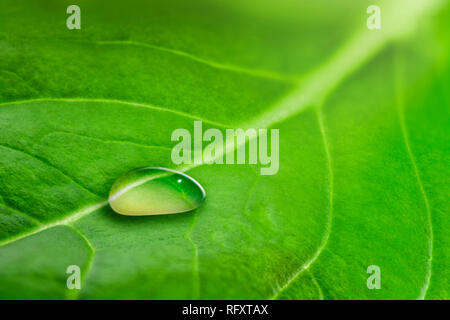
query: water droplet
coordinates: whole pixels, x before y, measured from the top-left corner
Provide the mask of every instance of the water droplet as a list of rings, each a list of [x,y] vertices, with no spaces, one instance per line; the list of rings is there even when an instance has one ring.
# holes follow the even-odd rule
[[[170,214],[190,211],[199,207],[205,200],[206,194],[202,186],[195,180],[191,177],[181,172],[159,167],[147,167],[133,170],[119,177],[114,183],[109,194],[109,202],[112,209],[119,214],[136,216],[149,215]]]

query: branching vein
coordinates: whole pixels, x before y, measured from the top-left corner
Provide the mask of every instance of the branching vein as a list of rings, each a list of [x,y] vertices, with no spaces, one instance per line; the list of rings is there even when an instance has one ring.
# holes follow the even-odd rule
[[[0,103],[0,106],[8,106],[25,104],[30,103],[45,102],[49,102],[86,103],[102,103],[119,104],[141,108],[145,108],[163,112],[171,113],[176,115],[194,120],[199,120],[209,124],[224,128],[230,128],[230,125],[210,120],[200,117],[196,116],[180,111],[148,104],[133,102],[126,101],[113,99],[91,98],[35,98],[37,99],[32,99],[4,102]]]
[[[42,224],[36,228],[29,230],[25,231],[25,232],[1,241],[0,242],[0,247],[14,242],[21,239],[28,237],[32,235],[46,230],[53,227],[61,225],[69,225],[79,220],[85,216],[102,208],[106,206],[109,203],[106,201],[102,201],[97,203],[83,208],[72,213],[67,214],[60,219],[44,224]]]
[[[193,260],[193,275],[194,281],[193,285],[194,285],[195,298],[198,299],[200,298],[200,284],[199,263],[199,259],[198,248],[191,236],[194,228],[196,224],[198,214],[196,210],[193,214],[193,216],[192,221],[189,229],[185,235],[191,245],[192,246],[194,255]]]
[[[221,63],[196,56],[192,54],[179,50],[145,43],[137,41],[127,40],[116,40],[114,41],[98,41],[97,43],[101,45],[129,45],[153,49],[155,50],[167,52],[176,55],[184,57],[192,60],[212,67],[218,69],[226,70],[238,73],[242,73],[256,77],[265,78],[273,80],[294,83],[296,82],[296,78],[274,72],[265,70],[248,68],[234,65]]]
[[[278,288],[270,299],[277,299],[283,291],[287,289],[293,282],[297,280],[302,273],[310,268],[312,264],[316,261],[328,243],[330,236],[332,228],[333,206],[333,175],[331,161],[331,157],[325,129],[324,124],[322,112],[320,108],[316,108],[317,119],[323,141],[327,162],[329,181],[329,203],[327,223],[323,237],[319,246],[315,252],[312,257],[299,267],[287,280],[282,286]]]
[[[404,111],[403,84],[403,79],[401,73],[401,63],[399,59],[397,59],[396,68],[396,87],[397,99],[396,108],[402,132],[402,136],[409,159],[413,168],[415,177],[421,194],[425,205],[428,231],[428,258],[426,262],[426,270],[425,281],[420,290],[418,298],[420,300],[425,299],[430,283],[432,270],[433,248],[434,238],[431,211],[429,201],[425,190],[422,181],[416,161],[410,145],[408,132],[405,120]]]
[[[55,131],[50,133],[47,135],[56,134],[64,134],[72,136],[77,137],[83,138],[96,141],[103,143],[110,144],[123,144],[135,146],[141,148],[158,149],[167,150],[171,150],[173,149],[167,146],[153,145],[144,144],[131,141],[123,140],[114,140],[99,138],[73,132],[59,131]]]
[[[0,148],[2,148],[19,153],[27,157],[40,162],[51,168],[55,170],[69,180],[74,184],[93,195],[97,196],[98,197],[102,197],[93,191],[89,189],[85,186],[75,180],[75,178],[64,172],[46,160],[40,157],[17,148],[8,145],[0,144]]]
[[[316,287],[317,288],[320,300],[324,300],[324,296],[321,288],[318,282],[314,276],[312,272],[309,272],[311,279],[313,283]]]
[[[6,209],[24,217],[29,220],[33,223],[37,225],[40,225],[41,223],[39,220],[29,214],[23,212],[19,210],[7,205],[3,203],[0,203],[0,207],[2,207]]]
[[[83,289],[87,279],[89,273],[92,268],[93,260],[94,260],[96,251],[94,247],[88,239],[79,229],[74,226],[70,224],[70,225],[67,226],[72,229],[74,232],[78,234],[81,239],[85,242],[89,249],[90,253],[85,265],[82,271],[81,272],[81,288],[78,290],[74,290],[72,296],[70,296],[70,299],[78,299],[80,294]]]

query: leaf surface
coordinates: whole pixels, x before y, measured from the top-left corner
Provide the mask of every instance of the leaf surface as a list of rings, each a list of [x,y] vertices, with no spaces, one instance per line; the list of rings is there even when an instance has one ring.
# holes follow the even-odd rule
[[[0,31],[0,298],[137,299],[414,299],[419,298],[448,299],[449,223],[448,215],[449,173],[448,132],[449,126],[448,5],[440,1],[381,1],[383,29],[370,32],[365,25],[367,1],[347,1],[331,4],[325,1],[276,3],[259,1],[166,3],[81,2],[82,30],[65,29],[65,4],[58,3],[2,1]],[[193,120],[202,120],[204,128],[275,128],[280,130],[280,170],[275,176],[260,175],[260,165],[200,165],[179,168],[171,162],[171,133],[179,127],[193,131]],[[115,214],[106,203],[109,189],[116,178],[126,171],[143,166],[158,166],[184,170],[202,184],[208,193],[205,205],[191,213],[164,216],[128,217]],[[82,271],[82,288],[79,292],[66,289],[66,267],[79,264]],[[369,290],[366,285],[368,265],[381,266],[382,290]]]

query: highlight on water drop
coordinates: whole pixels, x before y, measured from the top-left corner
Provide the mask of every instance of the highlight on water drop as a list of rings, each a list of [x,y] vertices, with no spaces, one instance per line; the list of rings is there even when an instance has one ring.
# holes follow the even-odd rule
[[[136,216],[155,215],[181,213],[193,210],[201,206],[206,197],[206,193],[204,189],[195,179],[184,173],[169,169],[160,167],[146,167],[133,170],[123,175],[116,180],[112,186],[109,195],[109,203],[112,209],[116,212],[123,215]]]

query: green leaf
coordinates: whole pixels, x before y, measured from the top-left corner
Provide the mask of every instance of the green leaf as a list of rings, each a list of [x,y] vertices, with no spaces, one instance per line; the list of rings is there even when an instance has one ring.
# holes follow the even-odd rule
[[[382,30],[366,29],[366,9],[372,1],[266,1],[194,1],[174,3],[157,2],[79,1],[82,17],[82,30],[68,30],[65,25],[67,3],[4,0],[0,6],[0,298],[15,299],[271,299],[448,299],[449,221],[448,217],[449,171],[448,134],[449,127],[448,4],[438,0],[378,1],[382,14]],[[260,175],[259,165],[199,165],[179,168],[171,162],[171,133],[179,127],[192,131],[194,120],[202,120],[205,128],[276,128],[280,130],[280,167],[277,175]],[[200,182],[208,194],[205,204],[194,212],[166,216],[130,217],[117,215],[108,207],[107,196],[112,183],[124,172],[143,166],[158,166],[183,170]],[[81,266],[81,290],[68,290],[66,285],[68,265]],[[366,284],[370,264],[381,269],[381,290],[369,290]]]

